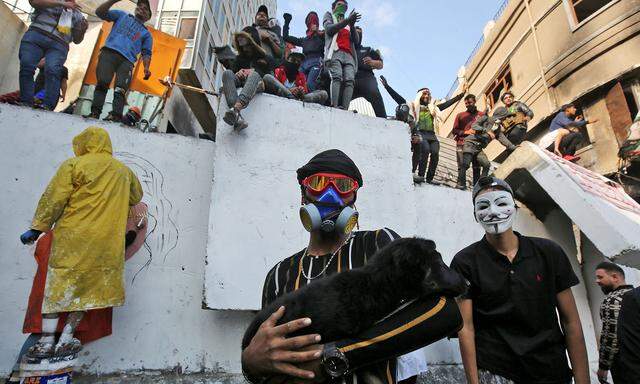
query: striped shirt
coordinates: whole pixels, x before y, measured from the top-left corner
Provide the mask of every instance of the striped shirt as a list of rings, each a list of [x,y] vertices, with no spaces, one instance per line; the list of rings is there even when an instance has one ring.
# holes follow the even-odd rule
[[[632,285],[623,285],[610,292],[605,298],[600,308],[600,315],[602,322],[602,331],[600,336],[599,361],[599,368],[603,370],[610,370],[614,360],[615,356],[618,352],[617,326],[619,313],[620,312],[622,299],[625,293],[633,289]]]
[[[435,328],[427,320],[441,312],[436,318],[444,317],[447,310],[442,311],[448,299],[442,298],[429,298],[416,300],[402,307],[366,331],[352,339],[337,341],[335,346],[345,354],[349,362],[350,374],[345,376],[344,384],[355,384],[363,380],[360,367],[366,366],[366,371],[376,376],[384,384],[396,384],[396,366],[397,362],[395,357],[422,347],[430,337],[429,330]],[[386,227],[375,231],[360,231],[353,233],[331,260],[331,255],[317,256],[305,256],[303,250],[277,263],[268,273],[264,283],[262,301],[263,308],[279,297],[317,280],[313,278],[326,269],[321,278],[365,265],[378,250],[400,236]]]

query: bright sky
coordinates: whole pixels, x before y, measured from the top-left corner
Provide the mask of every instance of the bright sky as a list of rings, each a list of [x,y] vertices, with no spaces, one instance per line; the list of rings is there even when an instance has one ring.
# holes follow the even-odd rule
[[[349,11],[354,8],[363,16],[359,23],[363,28],[363,45],[380,49],[384,59],[384,70],[375,71],[377,76],[384,75],[394,89],[407,99],[413,99],[418,89],[425,86],[429,87],[436,98],[444,98],[456,79],[458,70],[464,63],[480,38],[484,27],[497,11],[503,0],[349,0]],[[304,20],[309,11],[314,10],[318,13],[321,21],[325,12],[329,10],[333,0],[278,0],[278,20],[283,24],[282,13],[287,12],[292,14],[291,34],[300,37],[304,36],[306,28]],[[379,83],[379,87],[384,98],[388,115],[393,115],[396,105]]]

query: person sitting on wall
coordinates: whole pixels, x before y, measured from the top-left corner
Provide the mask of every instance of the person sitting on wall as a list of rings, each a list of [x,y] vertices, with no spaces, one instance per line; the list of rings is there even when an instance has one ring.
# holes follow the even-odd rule
[[[282,307],[262,324],[242,353],[242,368],[246,378],[256,384],[277,376],[288,376],[289,380],[309,380],[317,383],[350,382],[380,382],[396,384],[396,356],[421,348],[434,334],[445,335],[460,327],[457,310],[452,300],[447,297],[440,311],[433,309],[439,299],[431,297],[413,301],[377,323],[359,336],[323,345],[319,335],[315,334],[287,337],[291,334],[304,332],[304,328],[310,324],[310,319],[299,319],[275,326],[287,309]],[[317,154],[306,164],[296,171],[301,190],[302,206],[300,212],[303,226],[310,232],[309,244],[305,249],[283,260],[273,267],[266,276],[262,293],[262,306],[267,306],[278,298],[322,278],[365,265],[368,257],[400,236],[386,227],[373,231],[353,231],[358,215],[354,207],[358,191],[363,184],[363,178],[356,164],[343,151],[332,149]],[[372,376],[372,381],[366,380],[365,371]]]
[[[238,53],[230,68],[226,69],[222,75],[223,92],[229,109],[223,116],[223,120],[237,131],[245,129],[249,125],[239,113],[247,107],[257,92],[264,91],[263,77],[268,74],[273,74],[275,66],[274,58],[266,53],[259,43],[260,37],[256,27],[249,26],[233,35],[233,45]],[[238,94],[237,87],[242,87],[242,92]]]
[[[284,19],[283,36],[284,41],[291,44],[302,47],[305,58],[301,65],[300,69],[307,79],[307,84],[309,91],[315,91],[317,88],[317,82],[320,75],[324,53],[324,31],[319,30],[319,17],[316,12],[312,11],[307,14],[305,19],[305,23],[307,27],[306,36],[301,38],[295,37],[289,34],[292,15],[288,13],[283,14]]]
[[[580,319],[571,287],[580,284],[569,259],[561,247],[551,240],[522,235],[512,230],[517,208],[512,188],[503,180],[492,177],[482,177],[473,189],[472,195],[475,217],[486,233],[481,240],[466,247],[454,256],[451,266],[465,277],[471,285],[466,294],[460,295],[458,302],[465,324],[458,334],[461,354],[468,383],[484,384],[495,383],[529,383],[570,384],[574,378],[576,384],[590,384],[587,353]],[[571,362],[570,369],[567,360],[567,351]]]
[[[34,9],[29,28],[22,37],[19,50],[20,66],[19,76],[20,92],[20,103],[26,106],[34,106],[34,75],[37,64],[45,57],[44,72],[46,76],[44,80],[44,97],[42,101],[42,107],[48,110],[53,110],[58,102],[59,98],[64,64],[67,58],[70,43],[80,44],[84,38],[88,25],[87,21],[80,12],[81,7],[73,0],[63,1],[39,0],[30,0],[29,2]]]
[[[281,66],[275,69],[275,76],[267,73],[263,78],[263,80],[266,92],[291,99],[297,99],[309,103],[324,104],[328,98],[327,92],[323,90],[317,90],[309,93],[306,76],[300,69],[301,64],[304,60],[304,54],[297,52],[291,52]]]
[[[280,28],[275,19],[269,19],[268,8],[264,5],[260,5],[255,16],[253,27],[258,31],[259,36],[259,40],[257,41],[264,50],[267,56],[271,56],[276,64],[282,61],[284,53],[284,42],[281,37]]]
[[[549,132],[540,139],[539,146],[547,150],[552,152],[568,161],[574,162],[580,159],[580,157],[575,155],[578,148],[584,139],[577,123],[573,122],[568,124],[563,128],[556,129],[550,132]]]
[[[567,128],[568,124],[574,126],[578,128],[585,126],[588,124],[595,123],[599,121],[598,119],[593,119],[589,121],[582,118],[582,116],[577,116],[577,109],[574,103],[569,103],[561,106],[561,110],[554,118],[551,123],[549,128],[549,132],[555,131],[555,130],[563,128]]]
[[[124,108],[126,102],[126,97],[132,77],[134,66],[141,53],[144,70],[144,80],[150,79],[151,74],[150,69],[153,41],[151,34],[144,24],[151,18],[152,14],[148,0],[139,0],[135,12],[135,16],[122,11],[109,9],[120,0],[108,0],[96,9],[96,15],[103,20],[114,23],[100,54],[96,70],[97,84],[94,92],[90,115],[85,116],[98,119],[102,113],[104,102],[112,80],[115,74],[115,84],[112,109],[104,120],[121,122]]]
[[[510,142],[516,145],[521,144],[525,137],[528,127],[528,123],[534,116],[533,111],[524,103],[520,101],[516,101],[514,95],[511,91],[507,91],[501,96],[501,100],[504,104],[504,105],[512,116],[504,124],[505,133]]]
[[[483,150],[495,138],[510,151],[515,150],[516,146],[510,142],[503,132],[502,122],[511,115],[505,107],[498,107],[490,118],[485,115],[480,117],[472,126],[474,133],[465,137],[463,141],[463,145],[462,149],[463,153],[462,163],[458,170],[458,175],[457,188],[462,190],[466,189],[466,174],[469,167],[474,161],[478,163],[481,168],[481,176],[487,176],[490,170],[491,163]]]
[[[223,67],[225,69],[229,69],[233,68],[234,63],[237,57],[237,56],[233,51],[230,46],[226,45],[219,47],[214,47],[214,51],[217,59]]]
[[[140,202],[143,192],[137,176],[125,165],[113,158],[111,141],[108,132],[98,127],[89,127],[73,138],[73,150],[76,156],[63,162],[40,199],[30,229],[21,235],[20,239],[23,244],[33,243],[42,233],[53,229],[53,242],[47,268],[47,280],[42,307],[42,336],[29,352],[31,357],[42,358],[54,355],[61,356],[76,353],[81,349],[81,342],[74,337],[75,330],[87,310],[120,306],[124,304],[124,276],[125,229],[129,207]],[[59,315],[67,313],[66,323],[57,342],[55,336]]]

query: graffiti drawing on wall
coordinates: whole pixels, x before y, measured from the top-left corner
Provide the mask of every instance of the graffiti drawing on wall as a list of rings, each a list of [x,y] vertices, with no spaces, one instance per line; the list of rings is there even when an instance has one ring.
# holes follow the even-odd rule
[[[146,253],[146,261],[134,275],[132,285],[139,273],[146,269],[154,259],[161,258],[164,263],[176,248],[179,240],[179,230],[176,224],[174,207],[172,201],[165,193],[164,176],[161,170],[145,158],[128,152],[115,152],[115,157],[124,163],[138,176],[144,192],[143,200],[148,206],[148,228],[142,253]]]

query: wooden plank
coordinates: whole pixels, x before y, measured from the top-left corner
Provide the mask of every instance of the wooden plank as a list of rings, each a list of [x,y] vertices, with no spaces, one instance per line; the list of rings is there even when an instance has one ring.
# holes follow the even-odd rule
[[[611,128],[615,135],[619,145],[625,141],[628,135],[627,129],[632,123],[631,113],[628,106],[621,83],[617,82],[608,92],[605,98],[605,100],[611,123]]]

